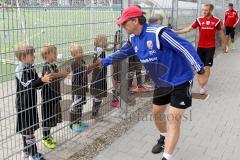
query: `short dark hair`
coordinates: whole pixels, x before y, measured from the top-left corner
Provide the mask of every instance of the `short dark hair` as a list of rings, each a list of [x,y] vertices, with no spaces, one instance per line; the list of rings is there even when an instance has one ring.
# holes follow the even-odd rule
[[[130,19],[124,22],[125,23],[128,21],[133,21],[137,18],[140,25],[144,25],[146,22],[147,21],[145,16],[143,14],[142,16],[130,18]]]
[[[229,5],[227,6],[233,7],[233,3],[229,3]]]
[[[207,3],[203,6],[210,7],[211,10],[214,10],[214,5],[210,3]]]
[[[144,25],[146,22],[147,21],[145,16],[143,15],[139,17],[138,18],[139,24]]]

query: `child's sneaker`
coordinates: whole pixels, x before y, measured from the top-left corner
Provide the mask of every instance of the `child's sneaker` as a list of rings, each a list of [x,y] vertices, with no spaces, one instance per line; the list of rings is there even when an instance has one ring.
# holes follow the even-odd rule
[[[33,156],[29,156],[29,160],[46,160],[42,154],[40,153],[38,153]]]
[[[80,124],[80,126],[85,127],[89,127],[89,125],[88,121],[81,121]]]
[[[48,137],[51,139],[54,144],[57,144],[56,140],[53,138],[53,136]]]
[[[80,125],[81,124],[76,123],[74,125],[73,123],[70,127],[73,131],[78,132],[82,132],[83,130]]]
[[[48,139],[43,139],[42,142],[46,147],[50,149],[54,149],[56,146],[56,145],[52,140],[51,138],[46,138]]]
[[[118,100],[113,101],[111,102],[111,106],[115,108],[120,108],[120,101]]]
[[[150,92],[151,90],[146,88],[143,86],[139,86],[134,89],[130,90],[130,93],[139,93]]]
[[[22,158],[25,159],[29,159],[29,154],[26,152],[22,152],[21,155],[22,153]]]

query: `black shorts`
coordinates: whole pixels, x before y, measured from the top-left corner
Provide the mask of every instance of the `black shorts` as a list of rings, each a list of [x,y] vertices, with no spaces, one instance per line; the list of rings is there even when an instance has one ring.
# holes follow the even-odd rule
[[[191,92],[192,88],[192,80],[181,85],[171,88],[155,88],[153,98],[153,104],[158,105],[165,105],[169,104],[173,107],[179,108],[180,109],[184,109],[188,108],[192,106],[192,96]]]
[[[199,56],[201,60],[204,64],[204,66],[210,66],[210,68],[213,64],[213,61],[215,52],[215,48],[198,48],[197,51]]]
[[[227,27],[225,28],[226,30],[226,35],[230,36],[228,35],[230,35],[231,39],[234,39],[235,33],[235,28],[231,27]]]

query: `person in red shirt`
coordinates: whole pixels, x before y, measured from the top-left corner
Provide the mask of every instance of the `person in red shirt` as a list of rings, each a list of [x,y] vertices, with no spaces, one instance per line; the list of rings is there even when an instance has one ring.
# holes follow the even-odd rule
[[[199,35],[198,46],[197,50],[198,54],[205,66],[205,74],[208,78],[209,80],[210,72],[210,68],[211,68],[213,64],[213,60],[215,52],[216,44],[216,34],[218,30],[220,32],[220,36],[223,44],[223,49],[225,53],[226,51],[225,36],[223,31],[222,28],[222,24],[220,19],[213,16],[212,14],[214,7],[212,4],[205,4],[203,10],[203,12],[204,16],[202,17],[197,18],[193,23],[193,24],[183,29],[178,30],[174,31],[179,34],[181,34],[189,32],[197,28],[199,29]],[[200,83],[200,81],[199,80],[199,84],[201,88],[200,90],[200,94],[207,94],[205,88],[207,81],[204,83]]]
[[[235,29],[239,21],[238,11],[234,10],[233,5],[233,3],[229,3],[229,8],[225,13],[225,18],[224,23],[226,32],[227,40],[226,42],[228,46],[229,42],[229,38],[231,38],[232,46],[232,48],[236,48],[236,44],[234,43]]]

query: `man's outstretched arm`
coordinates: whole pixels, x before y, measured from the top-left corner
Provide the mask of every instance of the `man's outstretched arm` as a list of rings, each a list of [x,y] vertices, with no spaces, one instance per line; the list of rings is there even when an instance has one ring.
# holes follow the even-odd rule
[[[113,53],[109,55],[101,61],[102,66],[106,67],[107,66],[121,61],[126,58],[130,56],[135,55],[135,52],[133,48],[131,43],[128,41],[126,42],[125,42],[121,48]]]
[[[183,34],[191,31],[195,28],[192,28],[192,26],[188,26],[188,27],[178,30],[173,30],[174,32],[178,34]]]

